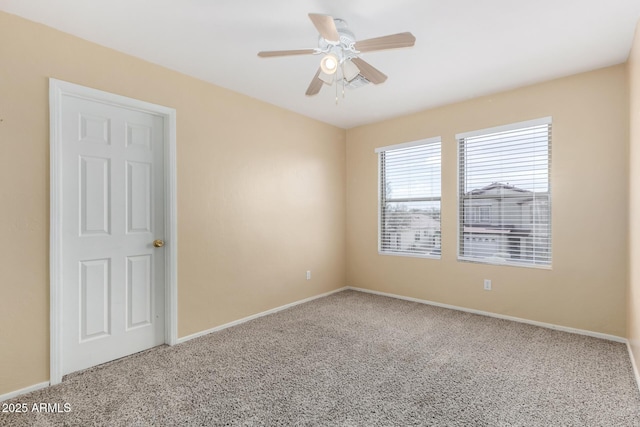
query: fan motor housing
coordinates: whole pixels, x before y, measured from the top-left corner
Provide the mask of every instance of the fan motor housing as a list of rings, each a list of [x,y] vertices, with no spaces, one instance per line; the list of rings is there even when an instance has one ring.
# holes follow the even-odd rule
[[[352,46],[356,41],[354,33],[348,29],[346,21],[336,18],[334,20],[339,37],[339,44],[337,45],[329,42],[321,36],[319,36],[318,46],[321,51],[329,50],[333,51],[332,47],[339,47],[343,50],[352,50]]]

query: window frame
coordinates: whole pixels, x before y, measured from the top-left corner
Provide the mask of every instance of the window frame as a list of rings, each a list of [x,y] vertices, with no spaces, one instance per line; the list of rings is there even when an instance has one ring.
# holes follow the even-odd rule
[[[430,199],[424,201],[439,201],[440,205],[440,222],[442,218],[442,138],[438,136],[419,140],[376,148],[375,152],[377,156],[378,170],[377,188],[378,192],[378,196],[377,203],[378,207],[377,232],[377,247],[379,255],[409,257],[431,259],[441,259],[442,253],[442,234],[441,225],[437,235],[437,239],[440,243],[440,253],[436,255],[432,254],[427,254],[404,252],[395,252],[388,250],[383,250],[382,245],[383,223],[384,214],[382,208],[383,194],[383,174],[382,153],[388,151],[408,148],[437,143],[440,144],[440,197],[429,197],[420,199]]]
[[[488,265],[494,265],[531,268],[546,270],[552,270],[553,261],[552,205],[552,139],[553,121],[551,116],[541,118],[513,123],[505,125],[459,133],[455,135],[457,146],[457,244],[456,252],[457,261]],[[464,190],[463,185],[461,158],[461,153],[462,141],[467,138],[489,135],[490,134],[522,130],[528,128],[543,125],[548,125],[547,168],[547,178],[548,186],[546,194],[547,195],[548,217],[548,229],[549,241],[548,245],[549,257],[549,264],[539,264],[507,259],[503,260],[499,260],[492,257],[481,258],[465,256],[460,252],[463,250],[462,244],[464,237],[464,222],[463,217],[465,213],[462,207]]]

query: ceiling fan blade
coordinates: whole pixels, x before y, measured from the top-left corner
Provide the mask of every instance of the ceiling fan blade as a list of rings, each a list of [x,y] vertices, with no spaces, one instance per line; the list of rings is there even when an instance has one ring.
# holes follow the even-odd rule
[[[320,90],[323,84],[323,81],[319,79],[319,76],[321,72],[321,68],[319,68],[309,85],[307,90],[305,94],[308,96],[316,95]]]
[[[297,55],[312,54],[317,51],[314,49],[300,49],[296,50],[291,50],[269,51],[262,51],[258,53],[258,57],[273,57],[284,56]]]
[[[350,60],[360,69],[360,74],[373,84],[379,84],[384,82],[388,77],[383,73],[365,61],[360,58],[355,57]]]
[[[409,47],[414,46],[416,39],[410,32],[405,32],[396,34],[374,38],[358,41],[355,44],[355,49],[361,52],[366,52],[380,50]]]
[[[309,16],[314,25],[322,37],[328,41],[338,43],[339,41],[339,35],[337,31],[333,17],[326,15],[319,14],[309,13]]]

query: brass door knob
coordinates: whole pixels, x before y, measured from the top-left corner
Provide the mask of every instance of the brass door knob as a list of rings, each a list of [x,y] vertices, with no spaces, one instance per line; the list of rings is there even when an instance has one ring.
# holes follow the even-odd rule
[[[157,248],[160,248],[164,246],[165,242],[162,240],[157,239],[159,240],[153,240],[153,246]]]

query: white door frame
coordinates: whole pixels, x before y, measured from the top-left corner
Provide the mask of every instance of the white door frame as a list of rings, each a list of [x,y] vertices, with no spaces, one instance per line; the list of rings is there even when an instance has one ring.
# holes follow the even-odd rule
[[[174,109],[50,78],[49,83],[50,127],[50,247],[49,251],[50,263],[50,385],[59,384],[62,380],[62,270],[61,238],[62,234],[62,178],[61,163],[62,155],[61,124],[62,96],[72,96],[116,106],[158,115],[164,117],[165,163],[165,204],[164,208],[166,236],[165,255],[165,343],[171,345],[177,344],[177,206],[176,183],[176,110]]]

